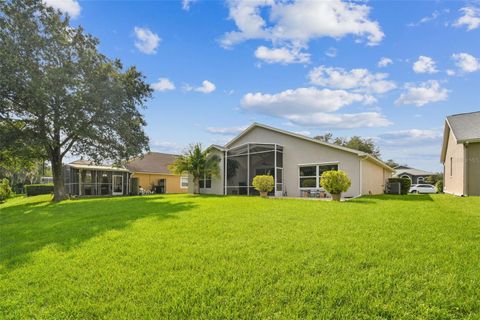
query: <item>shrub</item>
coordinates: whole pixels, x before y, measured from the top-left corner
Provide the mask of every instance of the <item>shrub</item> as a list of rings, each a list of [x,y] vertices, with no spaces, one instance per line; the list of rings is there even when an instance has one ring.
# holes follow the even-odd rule
[[[54,185],[52,184],[32,184],[30,185],[25,185],[25,191],[27,196],[32,196],[45,194],[49,194],[53,193],[54,189]]]
[[[326,171],[322,173],[320,183],[323,188],[328,192],[333,195],[338,195],[348,190],[351,185],[351,181],[345,172],[340,170],[337,171],[334,170],[330,171]]]
[[[404,195],[408,194],[409,191],[411,186],[411,180],[407,178],[389,178],[388,181],[390,183],[400,183],[401,185],[401,194]]]
[[[444,181],[440,180],[438,181],[437,181],[435,185],[437,193],[443,193],[443,186],[444,188],[443,182]]]
[[[14,194],[9,184],[9,180],[5,178],[0,181],[0,202],[1,202],[13,196]]]
[[[255,189],[260,192],[271,192],[274,188],[274,179],[272,176],[268,175],[259,175],[255,176],[252,183]]]

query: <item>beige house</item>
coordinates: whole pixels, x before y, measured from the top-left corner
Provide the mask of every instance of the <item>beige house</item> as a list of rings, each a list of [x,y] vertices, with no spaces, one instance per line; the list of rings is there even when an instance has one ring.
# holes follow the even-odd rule
[[[131,178],[137,178],[139,187],[141,187],[146,190],[150,190],[157,193],[187,193],[188,189],[188,176],[184,175],[178,175],[171,172],[167,167],[174,162],[177,156],[172,154],[153,152],[149,152],[142,157],[133,160],[124,165],[132,174]]]
[[[441,161],[444,166],[444,192],[460,196],[480,196],[480,112],[473,112],[448,116],[445,122],[444,135],[441,156]]]
[[[316,197],[326,195],[320,183],[320,176],[324,171],[333,170],[344,170],[352,181],[350,189],[342,195],[347,198],[371,194],[379,194],[383,193],[387,179],[391,177],[394,170],[381,161],[363,152],[327,143],[301,135],[261,124],[254,123],[224,146],[211,146],[212,150],[220,156],[221,173],[219,177],[204,176],[200,183],[200,192],[208,194],[249,195],[254,195],[258,192],[252,187],[252,180],[257,175],[272,175],[275,180],[275,188],[271,196]],[[188,190],[194,190],[191,183]]]

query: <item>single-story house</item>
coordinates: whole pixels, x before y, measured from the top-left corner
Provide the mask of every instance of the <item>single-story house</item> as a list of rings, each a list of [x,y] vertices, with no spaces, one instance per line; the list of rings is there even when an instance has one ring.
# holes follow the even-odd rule
[[[440,160],[444,167],[444,192],[460,196],[480,196],[480,112],[467,113],[452,115],[447,117],[445,122],[442,148]]]
[[[178,156],[173,154],[153,152],[149,152],[142,157],[134,159],[126,163],[125,166],[132,174],[132,178],[138,179],[138,186],[146,190],[149,190],[158,193],[187,193],[188,189],[188,175],[178,175],[171,172],[167,167],[172,164]]]
[[[298,134],[261,124],[254,123],[224,146],[213,145],[209,148],[220,157],[220,177],[205,176],[200,181],[200,193],[211,194],[242,195],[254,195],[259,193],[252,187],[252,180],[257,175],[270,175],[274,177],[275,187],[272,196],[289,196],[293,197],[308,196],[316,197],[324,191],[321,186],[320,177],[324,171],[333,170],[344,170],[351,180],[351,188],[341,196],[348,198],[371,194],[380,194],[384,192],[386,182],[392,175],[394,170],[383,162],[368,154],[360,151],[328,143]],[[193,182],[190,178],[189,191],[193,193]]]
[[[412,168],[407,166],[398,166],[393,169],[395,169],[394,178],[406,178],[410,179],[411,183],[414,184],[421,184],[425,183],[425,179],[430,176],[434,175],[434,173],[426,171],[419,169]]]
[[[77,160],[65,165],[63,173],[66,192],[73,196],[102,196],[129,195],[131,188],[131,173],[123,167],[119,167],[100,165],[96,165],[89,161],[85,160]]]

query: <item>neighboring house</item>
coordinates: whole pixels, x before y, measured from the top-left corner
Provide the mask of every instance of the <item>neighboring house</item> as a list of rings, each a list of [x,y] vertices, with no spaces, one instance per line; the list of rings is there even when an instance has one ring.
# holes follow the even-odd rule
[[[171,172],[168,168],[176,159],[178,155],[154,152],[149,152],[142,157],[133,160],[125,164],[125,167],[132,173],[132,178],[138,178],[138,186],[146,190],[150,190],[159,193],[186,193],[188,190],[188,176],[177,175]]]
[[[480,196],[480,112],[467,113],[452,115],[447,117],[445,122],[443,142],[441,156],[441,162],[444,167],[444,192],[461,196],[471,196],[473,195]]]
[[[126,169],[122,167],[105,166],[101,165],[96,165],[89,161],[85,160],[78,160],[65,165],[64,166],[64,180],[66,191],[69,194],[73,196],[99,196],[122,195],[129,195],[131,186],[130,181],[131,173]]]
[[[394,170],[381,161],[364,152],[324,142],[290,132],[260,124],[254,123],[224,146],[214,145],[210,147],[221,158],[220,165],[221,171],[219,177],[204,176],[200,183],[200,193],[239,195],[254,195],[259,193],[252,187],[252,180],[257,175],[272,175],[275,180],[275,188],[271,195],[280,196],[315,196],[322,192],[320,177],[323,172],[329,170],[344,170],[352,182],[350,189],[342,196],[348,198],[371,194],[379,194],[383,193],[386,181],[391,177]],[[193,183],[189,184],[189,192],[193,191]]]
[[[406,166],[398,166],[394,168],[395,170],[394,178],[406,178],[410,179],[411,183],[414,184],[421,184],[425,183],[425,179],[430,176],[434,175],[434,173],[425,171],[423,170],[413,168]]]

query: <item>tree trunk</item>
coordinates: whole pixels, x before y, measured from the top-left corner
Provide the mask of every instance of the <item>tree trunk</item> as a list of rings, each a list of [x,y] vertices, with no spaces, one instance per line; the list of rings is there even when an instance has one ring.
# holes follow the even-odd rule
[[[199,178],[198,177],[194,177],[193,179],[194,185],[194,194],[199,194],[200,192],[199,182]]]
[[[51,159],[54,188],[54,196],[53,201],[58,202],[66,198],[63,173],[62,157],[59,150],[54,150]]]

